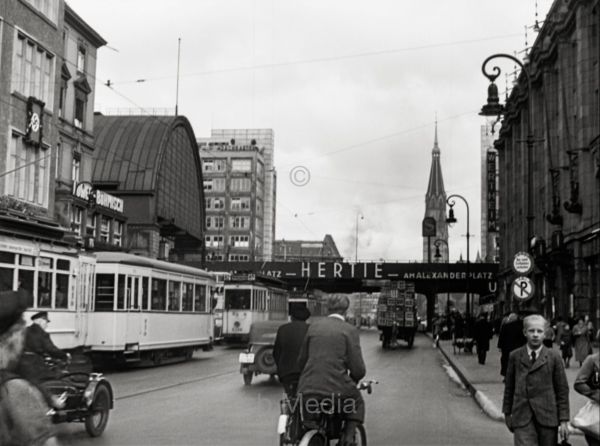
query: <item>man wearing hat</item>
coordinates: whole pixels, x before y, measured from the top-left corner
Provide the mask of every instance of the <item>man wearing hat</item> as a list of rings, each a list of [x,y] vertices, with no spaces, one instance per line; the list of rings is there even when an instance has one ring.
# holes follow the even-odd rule
[[[310,317],[310,312],[305,305],[295,305],[291,304],[290,311],[291,322],[280,326],[277,332],[273,353],[274,358],[277,366],[279,379],[289,397],[293,397],[296,393],[296,390],[301,370],[298,365],[298,358],[301,346],[305,335],[308,329],[308,325],[305,321]]]
[[[31,316],[32,323],[27,329],[24,348],[24,354],[20,371],[26,378],[37,384],[42,384],[44,381],[56,378],[56,374],[48,368],[43,357],[47,356],[64,361],[70,360],[70,354],[64,352],[55,345],[46,331],[49,322],[48,311],[40,311]]]
[[[25,290],[21,289],[17,291],[6,291],[0,292],[0,445],[28,445],[32,444],[41,445],[48,444],[54,434],[53,426],[50,419],[47,415],[48,407],[42,394],[38,388],[17,374],[17,368],[20,361],[25,340],[26,325],[21,315],[31,303],[31,294]]]

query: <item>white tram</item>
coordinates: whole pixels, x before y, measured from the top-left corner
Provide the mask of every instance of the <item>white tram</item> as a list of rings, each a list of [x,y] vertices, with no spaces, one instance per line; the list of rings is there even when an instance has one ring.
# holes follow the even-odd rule
[[[220,343],[223,339],[223,321],[224,299],[224,282],[230,278],[231,274],[227,272],[212,272],[215,279],[215,284],[213,300],[213,307],[214,329],[214,337],[213,341],[216,343]]]
[[[250,327],[253,322],[269,320],[287,320],[288,314],[288,292],[282,282],[272,278],[250,274],[245,275],[233,275],[224,285],[223,337],[225,342],[234,343],[248,342]]]
[[[94,356],[106,355],[129,362],[150,358],[156,365],[169,356],[191,356],[194,350],[199,348],[211,349],[213,340],[213,321],[210,301],[214,282],[213,276],[206,271],[187,266],[119,252],[96,252],[96,279],[94,300],[89,312],[89,330],[87,344]]]
[[[0,240],[0,291],[15,290],[21,287],[29,291],[34,298],[29,310],[23,315],[29,324],[31,315],[38,311],[48,311],[51,322],[48,329],[53,341],[61,349],[72,350],[83,347],[86,342],[88,327],[87,312],[93,296],[95,261],[94,256],[82,255],[75,249],[53,245],[47,243],[13,239],[2,236]]]

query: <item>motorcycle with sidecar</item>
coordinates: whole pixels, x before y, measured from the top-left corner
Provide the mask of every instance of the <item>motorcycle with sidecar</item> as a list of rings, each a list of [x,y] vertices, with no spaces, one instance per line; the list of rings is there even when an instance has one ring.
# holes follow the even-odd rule
[[[97,437],[101,435],[107,426],[110,411],[114,406],[114,400],[112,387],[102,373],[93,373],[91,363],[87,357],[77,357],[69,362],[62,361],[51,358],[45,358],[46,365],[55,372],[57,378],[43,383],[43,387],[53,395],[60,398],[64,403],[62,408],[53,409],[52,419],[54,423],[73,422],[83,422],[87,433],[92,437]]]

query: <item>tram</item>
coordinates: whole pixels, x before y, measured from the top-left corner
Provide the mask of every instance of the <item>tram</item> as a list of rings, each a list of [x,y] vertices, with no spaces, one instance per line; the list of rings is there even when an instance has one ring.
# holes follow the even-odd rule
[[[24,288],[32,294],[33,302],[24,315],[26,322],[37,311],[47,311],[51,322],[47,330],[55,344],[64,351],[89,353],[93,359],[102,359],[124,363],[148,359],[157,364],[172,356],[190,357],[195,349],[212,349],[214,326],[210,299],[215,283],[213,276],[204,270],[121,252],[82,253],[72,248],[54,246],[40,242],[29,242],[21,240],[17,243],[0,238],[0,291]]]
[[[217,273],[213,273],[215,280],[215,285],[212,306],[213,304],[214,332],[213,339],[215,343],[220,343],[223,339],[223,320],[224,298],[224,282],[230,278],[232,274],[225,272],[219,272]]]
[[[195,350],[201,348],[207,350],[213,347],[213,322],[210,299],[214,282],[213,276],[206,271],[191,267],[120,252],[96,252],[96,274],[94,298],[88,316],[88,334],[86,344],[93,357],[129,362],[148,359],[159,365],[166,357],[179,356],[190,358]]]
[[[248,342],[251,324],[254,322],[270,320],[279,320],[286,321],[288,316],[288,292],[283,282],[270,277],[253,274],[238,275],[234,274],[224,284],[223,338],[226,343],[243,343]]]

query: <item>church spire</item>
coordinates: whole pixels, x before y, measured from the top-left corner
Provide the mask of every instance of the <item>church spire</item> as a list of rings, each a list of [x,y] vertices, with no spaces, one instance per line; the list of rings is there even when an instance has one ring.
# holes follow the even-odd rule
[[[426,197],[429,198],[433,196],[445,196],[445,192],[441,168],[440,157],[441,152],[438,143],[437,120],[436,116],[435,126],[434,145],[432,152],[432,162],[430,172],[427,194]]]

